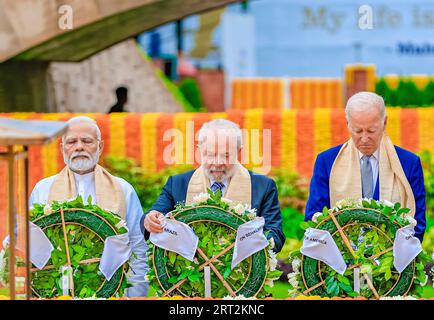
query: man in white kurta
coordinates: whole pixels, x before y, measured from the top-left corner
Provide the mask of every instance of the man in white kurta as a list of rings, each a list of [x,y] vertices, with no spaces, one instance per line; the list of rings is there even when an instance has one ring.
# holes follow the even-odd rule
[[[85,202],[91,196],[93,204],[100,205],[98,194],[95,181],[95,176],[97,169],[104,170],[96,164],[101,151],[98,147],[98,156],[93,157],[92,149],[88,153],[86,146],[91,146],[93,133],[95,132],[94,140],[100,142],[101,140],[100,132],[96,124],[93,119],[82,117],[76,117],[69,121],[69,130],[62,139],[62,149],[67,167],[62,172],[57,175],[46,178],[37,183],[32,192],[29,201],[30,206],[36,203],[45,204],[50,202],[50,194],[53,194],[53,185],[58,182],[59,176],[67,169],[72,173],[71,180],[75,180],[75,196],[81,195]],[[121,202],[125,205],[125,215],[126,225],[129,231],[129,238],[133,253],[129,262],[131,267],[127,277],[133,286],[127,289],[126,295],[130,297],[141,296],[147,296],[148,284],[144,279],[148,269],[146,256],[147,246],[140,229],[140,219],[143,213],[139,199],[133,187],[127,182],[124,179],[110,175],[119,189],[119,195],[123,198]],[[78,159],[74,163],[74,153],[71,153],[69,159],[66,150],[68,144],[75,143],[75,147],[79,144],[83,144],[82,151],[75,152],[83,157],[75,157]],[[91,167],[94,161],[93,170],[88,170],[81,172],[79,167]],[[114,197],[117,191],[113,189],[113,192],[105,195],[107,197]],[[80,134],[67,135],[72,130]],[[87,154],[89,159],[85,159]],[[71,142],[67,139],[73,139]]]

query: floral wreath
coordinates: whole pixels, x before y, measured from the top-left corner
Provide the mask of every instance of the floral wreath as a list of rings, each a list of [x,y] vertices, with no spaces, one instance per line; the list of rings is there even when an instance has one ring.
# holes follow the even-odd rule
[[[194,197],[191,206],[181,203],[176,205],[174,210],[166,215],[189,225],[199,238],[198,248],[202,250],[206,257],[210,257],[214,259],[211,275],[213,298],[262,298],[268,295],[274,281],[280,278],[282,271],[276,270],[277,260],[274,250],[274,239],[270,238],[268,247],[259,251],[243,261],[231,271],[231,262],[237,227],[246,222],[253,220],[257,217],[256,210],[245,204],[234,204],[230,199],[222,198],[219,190],[214,194],[210,189],[207,193],[202,193]],[[187,297],[204,297],[204,279],[202,271],[207,262],[203,256],[196,254],[196,263],[192,262],[173,252],[163,250],[148,241],[148,262],[150,269],[147,275],[147,279],[155,290],[158,296],[168,296],[179,295]]]
[[[104,276],[99,269],[99,262],[103,252],[105,239],[110,236],[128,233],[125,221],[119,216],[92,204],[91,196],[87,200],[87,204],[84,203],[82,197],[79,197],[62,202],[55,201],[51,204],[34,204],[30,212],[30,220],[43,231],[54,247],[46,266],[40,270],[32,265],[31,272],[31,287],[33,295],[40,298],[51,298],[63,296],[62,281],[62,276],[70,276],[72,284],[68,294],[75,298],[108,298],[114,296],[122,296],[126,288],[130,286],[125,275],[129,267],[127,262],[113,274],[109,281]],[[0,253],[0,281],[7,283],[8,265],[8,250],[6,246]]]
[[[378,201],[371,199],[347,199],[337,202],[335,207],[331,209],[324,208],[322,212],[315,213],[311,221],[307,221],[302,224],[303,229],[313,228],[330,231],[348,267],[343,275],[339,274],[327,265],[315,259],[302,255],[299,250],[291,253],[288,259],[292,266],[292,272],[288,274],[288,281],[290,285],[289,296],[294,297],[305,295],[325,297],[353,297],[361,296],[368,298],[384,299],[388,297],[401,297],[409,295],[414,295],[418,297],[422,296],[422,286],[427,283],[428,277],[424,270],[424,265],[431,259],[426,252],[422,252],[399,274],[393,266],[393,252],[392,247],[396,231],[406,225],[416,226],[416,220],[408,214],[410,209],[401,207],[400,203],[392,203],[388,201]],[[358,292],[354,291],[352,284],[354,270],[357,266],[361,274],[370,273],[373,279],[367,279],[367,285]],[[344,241],[341,230],[343,230],[353,250],[349,250]]]

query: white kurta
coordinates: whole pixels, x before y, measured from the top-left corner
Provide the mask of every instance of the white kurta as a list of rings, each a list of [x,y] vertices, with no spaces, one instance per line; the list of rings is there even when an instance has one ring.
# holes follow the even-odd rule
[[[147,249],[147,245],[141,232],[140,227],[140,222],[143,212],[138,196],[132,186],[122,178],[115,177],[119,183],[125,196],[126,208],[126,222],[129,233],[129,238],[132,245],[133,254],[130,259],[130,270],[128,274],[128,280],[134,285],[126,290],[127,297],[143,296],[147,296],[148,288],[149,284],[145,280],[145,276],[148,270],[146,253]],[[92,197],[93,204],[96,204],[96,195],[94,177],[94,172],[83,175],[79,175],[74,173],[76,185],[77,194],[82,196],[84,202],[86,203],[89,195]],[[31,194],[29,201],[30,208],[35,203],[46,204],[48,201],[48,196],[51,186],[57,176],[52,176],[42,180],[36,184]]]

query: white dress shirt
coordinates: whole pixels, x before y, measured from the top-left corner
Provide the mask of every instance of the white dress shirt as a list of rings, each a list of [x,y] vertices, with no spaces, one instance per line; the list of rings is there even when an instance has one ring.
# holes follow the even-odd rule
[[[129,261],[130,269],[127,276],[133,286],[125,290],[128,297],[143,296],[147,296],[149,284],[145,280],[145,276],[148,271],[146,251],[148,247],[140,230],[140,222],[143,212],[138,196],[132,186],[122,178],[116,177],[125,196],[126,208],[126,224],[129,231],[129,237],[133,253]],[[94,172],[84,175],[74,174],[76,183],[77,194],[82,196],[84,203],[87,203],[88,196],[92,196],[92,203],[96,205],[96,193],[95,189]],[[48,200],[48,195],[52,184],[57,176],[52,176],[42,180],[37,183],[32,192],[29,201],[30,208],[35,203],[46,204]]]
[[[369,159],[372,169],[373,189],[373,195],[374,193],[376,188],[376,184],[378,176],[379,170],[379,149],[377,149],[372,155]],[[360,161],[360,166],[362,166],[362,157],[365,155],[359,151],[358,150]]]

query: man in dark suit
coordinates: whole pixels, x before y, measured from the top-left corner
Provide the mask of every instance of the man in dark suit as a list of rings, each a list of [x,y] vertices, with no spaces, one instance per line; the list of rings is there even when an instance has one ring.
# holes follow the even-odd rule
[[[268,238],[273,238],[275,245],[274,250],[279,253],[284,243],[285,239],[282,229],[282,220],[276,185],[273,180],[265,176],[249,171],[238,162],[238,154],[242,147],[242,134],[240,128],[235,123],[222,119],[217,119],[205,124],[199,131],[198,145],[201,155],[201,165],[198,169],[181,174],[169,177],[159,197],[150,210],[142,216],[141,225],[145,238],[149,238],[149,232],[162,232],[160,221],[161,216],[173,210],[176,203],[184,202],[188,204],[193,202],[194,197],[201,193],[207,192],[208,187],[215,193],[218,189],[223,196],[235,203],[248,204],[257,209],[257,215],[265,218],[264,232],[268,231]]]
[[[418,156],[408,151],[393,145],[385,132],[387,120],[383,98],[374,93],[366,92],[359,92],[349,99],[346,106],[346,113],[348,128],[351,134],[351,139],[344,144],[334,147],[319,154],[316,159],[305,216],[305,220],[311,220],[314,214],[322,211],[323,207],[334,207],[338,201],[347,198],[372,198],[376,200],[386,200],[392,202],[400,202],[402,206],[410,208],[410,215],[416,219],[415,236],[422,241],[426,225],[425,209],[426,211],[424,179],[421,163]]]

